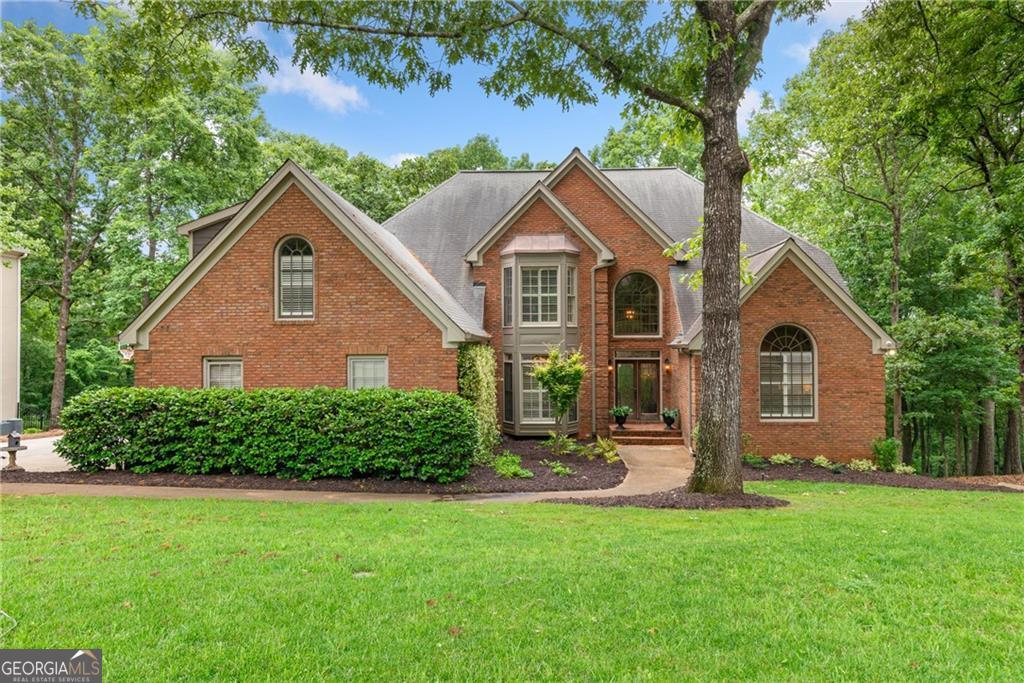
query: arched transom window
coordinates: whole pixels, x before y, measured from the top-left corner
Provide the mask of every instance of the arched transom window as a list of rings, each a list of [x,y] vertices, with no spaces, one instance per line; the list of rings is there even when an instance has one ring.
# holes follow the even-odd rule
[[[811,419],[815,418],[815,380],[814,345],[808,333],[801,328],[791,325],[781,325],[770,330],[762,341],[760,349],[760,413],[762,418]]]
[[[614,296],[614,334],[621,336],[656,336],[660,334],[660,292],[657,284],[651,276],[639,272],[626,275],[616,285]]]
[[[278,318],[313,318],[314,294],[314,276],[313,249],[309,242],[299,237],[291,237],[282,242],[278,250]]]

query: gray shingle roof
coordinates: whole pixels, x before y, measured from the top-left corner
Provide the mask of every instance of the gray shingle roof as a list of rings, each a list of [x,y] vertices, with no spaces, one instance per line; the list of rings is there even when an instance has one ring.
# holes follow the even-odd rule
[[[422,261],[434,276],[476,320],[482,320],[482,288],[473,286],[471,266],[462,257],[536,182],[544,179],[549,171],[470,171],[457,174],[384,223],[383,227],[392,233]],[[703,215],[703,183],[676,168],[651,168],[647,169],[606,169],[604,174],[647,215],[674,240],[683,241],[693,236]],[[750,210],[743,208],[742,239],[751,255],[793,237],[815,262],[845,290],[845,282],[827,253]],[[676,283],[674,292],[685,329],[697,322],[701,309],[701,294],[678,282],[679,276],[699,269],[699,260],[682,265],[666,265]]]
[[[480,318],[472,316],[429,271],[411,251],[392,233],[385,229],[359,209],[339,195],[318,178],[299,166],[311,181],[379,247],[385,252],[395,265],[402,269],[425,294],[431,298],[461,329],[470,334],[484,338],[489,336],[482,326]],[[479,305],[482,309],[482,297],[477,297],[470,292],[472,299],[480,298]]]

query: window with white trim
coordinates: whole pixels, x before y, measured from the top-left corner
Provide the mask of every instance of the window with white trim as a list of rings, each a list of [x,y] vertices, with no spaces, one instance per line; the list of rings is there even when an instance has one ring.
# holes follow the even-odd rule
[[[301,318],[312,318],[314,313],[314,274],[313,249],[309,242],[300,237],[291,237],[282,242],[278,249],[278,317],[290,319]]]
[[[557,324],[559,320],[558,283],[559,267],[523,267],[520,272],[521,292],[521,322],[528,324]]]
[[[204,358],[204,388],[219,388],[238,389],[243,388],[243,367],[241,358]]]
[[[566,266],[566,281],[565,285],[566,297],[566,323],[571,326],[577,325],[577,278],[576,274],[577,270],[575,266]]]
[[[387,356],[348,356],[348,386],[351,389],[388,387],[388,365]]]
[[[511,327],[513,323],[513,301],[514,297],[513,286],[513,266],[506,266],[503,268],[502,283],[502,318],[504,327]]]
[[[807,332],[793,325],[782,325],[769,331],[762,341],[760,349],[760,414],[762,418],[811,419],[815,418],[815,380],[813,344]]]
[[[532,360],[522,360],[521,365],[522,371],[522,422],[554,422],[554,411],[546,391],[539,384],[533,374],[533,368],[534,364]]]

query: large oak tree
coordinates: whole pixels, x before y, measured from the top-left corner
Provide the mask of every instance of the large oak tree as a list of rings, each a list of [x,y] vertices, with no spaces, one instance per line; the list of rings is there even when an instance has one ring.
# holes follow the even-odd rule
[[[232,51],[252,73],[277,66],[272,54],[254,29],[288,30],[292,37],[295,64],[320,73],[346,68],[379,85],[400,89],[424,81],[433,93],[451,87],[451,67],[466,61],[490,65],[490,73],[479,80],[483,89],[527,107],[538,97],[552,98],[564,107],[595,102],[600,94],[625,96],[634,110],[668,105],[701,129],[705,143],[701,163],[704,172],[703,313],[704,339],[697,465],[690,487],[705,492],[741,492],[739,408],[739,313],[741,185],[751,165],[739,144],[736,109],[759,65],[764,41],[776,14],[793,16],[824,4],[819,0],[786,3],[775,0],[688,2],[680,0],[658,5],[641,2],[534,2],[526,0],[495,2],[361,2],[269,3],[252,0],[184,0],[173,4],[157,0],[130,1],[136,21],[124,25],[122,40],[145,47],[149,58],[138,69],[155,87],[196,70],[180,60],[190,43],[214,41]]]

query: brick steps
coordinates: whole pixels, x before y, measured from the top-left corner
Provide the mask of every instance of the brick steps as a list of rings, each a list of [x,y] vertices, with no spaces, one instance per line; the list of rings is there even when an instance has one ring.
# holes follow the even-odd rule
[[[619,431],[617,432],[613,430],[611,436],[619,445],[685,445],[685,441],[681,434],[676,430],[669,431],[661,430],[639,430]]]

